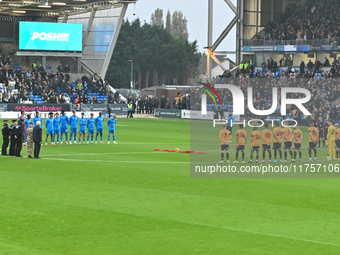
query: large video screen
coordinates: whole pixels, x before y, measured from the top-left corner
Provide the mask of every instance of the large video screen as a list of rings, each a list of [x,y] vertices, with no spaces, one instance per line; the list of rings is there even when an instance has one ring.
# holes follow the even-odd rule
[[[63,23],[37,22],[19,22],[19,50],[44,50],[67,51],[82,51],[82,24]]]

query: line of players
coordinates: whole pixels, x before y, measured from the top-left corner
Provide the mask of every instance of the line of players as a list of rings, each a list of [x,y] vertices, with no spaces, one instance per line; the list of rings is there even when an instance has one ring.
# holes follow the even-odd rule
[[[275,124],[275,128],[271,131],[268,123],[265,123],[265,128],[260,132],[257,127],[254,127],[251,136],[251,148],[250,161],[247,163],[253,163],[254,152],[256,152],[256,163],[258,163],[261,140],[262,139],[262,163],[265,163],[266,156],[266,152],[268,152],[269,159],[267,160],[270,164],[272,157],[271,145],[273,142],[274,158],[273,164],[277,162],[277,154],[280,158],[280,162],[287,162],[288,151],[291,158],[291,162],[296,162],[297,156],[297,151],[299,154],[299,161],[302,162],[302,155],[301,146],[303,138],[303,134],[298,125],[294,126],[294,130],[288,126],[288,122],[284,122],[282,129],[278,123]],[[340,159],[340,129],[338,124],[333,125],[333,121],[329,120],[328,124],[326,145],[328,145],[329,153],[327,159],[330,160]],[[224,163],[224,152],[226,152],[227,163],[230,163],[229,158],[229,145],[232,139],[231,128],[223,124],[223,128],[219,133],[221,149],[221,161],[218,163]],[[242,153],[242,163],[245,163],[245,151],[247,144],[247,133],[243,128],[243,124],[239,124],[239,128],[236,132],[236,160],[232,163],[238,163],[239,153]],[[318,128],[314,126],[313,122],[308,129],[309,139],[309,144],[308,148],[309,152],[309,161],[312,161],[312,152],[314,152],[314,160],[317,161],[317,143],[319,140],[319,132]],[[282,160],[282,141],[284,141],[284,160]],[[292,143],[294,143],[294,147],[292,152]]]
[[[60,117],[58,112],[54,115],[51,111],[49,114],[49,118],[45,120],[46,134],[45,145],[48,145],[48,139],[50,136],[51,145],[56,145],[63,144],[64,140],[63,139],[65,134],[65,145],[72,144],[72,140],[74,139],[74,144],[77,144],[78,124],[79,122],[79,144],[81,144],[81,138],[83,138],[83,144],[85,144],[86,128],[87,130],[87,144],[90,144],[90,138],[91,136],[91,144],[93,144],[94,136],[96,132],[96,136],[95,143],[97,144],[99,134],[102,145],[103,141],[104,118],[100,112],[98,117],[95,119],[93,113],[90,114],[90,118],[86,119],[84,113],[81,113],[81,119],[76,115],[76,111],[73,111],[73,115],[69,117],[62,110]],[[109,128],[108,137],[108,144],[110,144],[110,136],[112,135],[113,139],[113,143],[117,144],[116,140],[115,131],[115,127],[117,120],[116,115],[112,115],[109,119],[107,123]],[[38,111],[36,115],[33,119],[34,127],[39,120],[42,124],[43,123]],[[30,117],[25,120],[26,127],[29,127]],[[68,141],[68,128],[70,125],[70,138]]]

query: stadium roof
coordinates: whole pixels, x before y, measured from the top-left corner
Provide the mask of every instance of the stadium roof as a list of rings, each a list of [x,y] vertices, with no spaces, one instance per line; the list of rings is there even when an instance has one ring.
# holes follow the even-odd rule
[[[0,1],[0,15],[28,16],[63,16],[63,15],[87,12],[94,8],[101,9],[106,9],[112,7],[119,6],[123,3],[134,3],[139,0],[108,0],[104,1],[92,0],[4,0]]]

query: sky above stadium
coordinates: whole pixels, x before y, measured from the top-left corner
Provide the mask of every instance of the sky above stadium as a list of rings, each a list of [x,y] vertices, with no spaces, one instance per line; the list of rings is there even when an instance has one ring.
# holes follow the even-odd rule
[[[126,18],[130,20],[130,21],[138,17],[143,21],[147,21],[149,23],[151,18],[151,14],[158,8],[164,9],[164,19],[165,19],[168,8],[172,14],[175,10],[182,11],[187,18],[188,22],[189,40],[192,41],[197,40],[199,45],[199,50],[202,52],[206,50],[202,49],[207,46],[208,4],[208,0],[197,0],[193,1],[189,0],[165,0],[161,1],[157,0],[139,0],[136,5],[135,10],[136,15],[134,17],[134,6],[130,5],[127,12]],[[227,5],[224,0],[214,0],[214,25],[213,40],[215,41],[233,18],[234,14]],[[217,50],[235,50],[236,29],[234,28]],[[230,55],[228,57],[234,60],[236,56]],[[236,5],[236,0],[231,1]]]

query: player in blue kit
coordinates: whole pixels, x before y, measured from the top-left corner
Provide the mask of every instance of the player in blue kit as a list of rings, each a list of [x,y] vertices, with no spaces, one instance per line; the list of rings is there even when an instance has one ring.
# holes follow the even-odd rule
[[[113,137],[113,141],[116,145],[117,143],[115,137],[115,125],[117,121],[116,119],[116,115],[113,115],[112,118],[109,119],[107,123],[108,127],[109,125],[108,138],[108,144],[110,144],[110,135],[112,134]]]
[[[79,144],[81,144],[81,136],[83,133],[83,144],[85,144],[85,140],[86,130],[87,121],[84,116],[86,115],[83,113],[81,113],[81,118],[79,120],[80,131],[79,132]]]
[[[66,141],[66,145],[68,145],[68,126],[69,120],[67,116],[65,114],[64,110],[61,111],[60,121],[61,125],[60,126],[61,144],[63,144],[63,134],[65,134]]]
[[[59,117],[59,113],[57,113],[56,112],[55,117],[53,120],[54,137],[54,139],[53,141],[55,142],[55,138],[57,135],[57,145],[59,145],[59,137],[60,131],[59,133],[60,123],[61,121]]]
[[[94,115],[92,112],[90,115],[90,118],[88,119],[87,120],[88,135],[87,136],[87,144],[89,144],[89,137],[91,134],[91,144],[93,144],[94,133],[95,127],[95,122]]]
[[[78,122],[78,117],[76,116],[76,112],[77,111],[73,110],[73,114],[69,119],[69,124],[71,129],[70,140],[70,144],[72,144],[72,137],[74,134],[74,144],[77,144],[76,141]]]
[[[49,114],[49,118],[46,120],[45,125],[47,130],[46,133],[45,145],[48,145],[48,136],[52,137],[51,138],[51,145],[55,145],[55,143],[53,141],[54,135],[53,118],[53,114],[51,111]]]
[[[35,128],[37,122],[40,121],[41,123],[41,128],[43,128],[43,124],[42,119],[39,115],[39,113],[40,112],[36,111],[36,114],[34,118],[33,119],[33,123]]]
[[[32,122],[31,117],[31,115],[27,115],[27,118],[25,120],[25,144],[27,144],[27,129],[29,128],[29,124]]]
[[[103,143],[103,127],[104,117],[102,117],[102,113],[100,112],[99,111],[99,116],[96,118],[95,123],[97,131],[96,134],[96,143],[97,145],[98,135],[99,134],[100,134],[101,142],[102,145]]]

